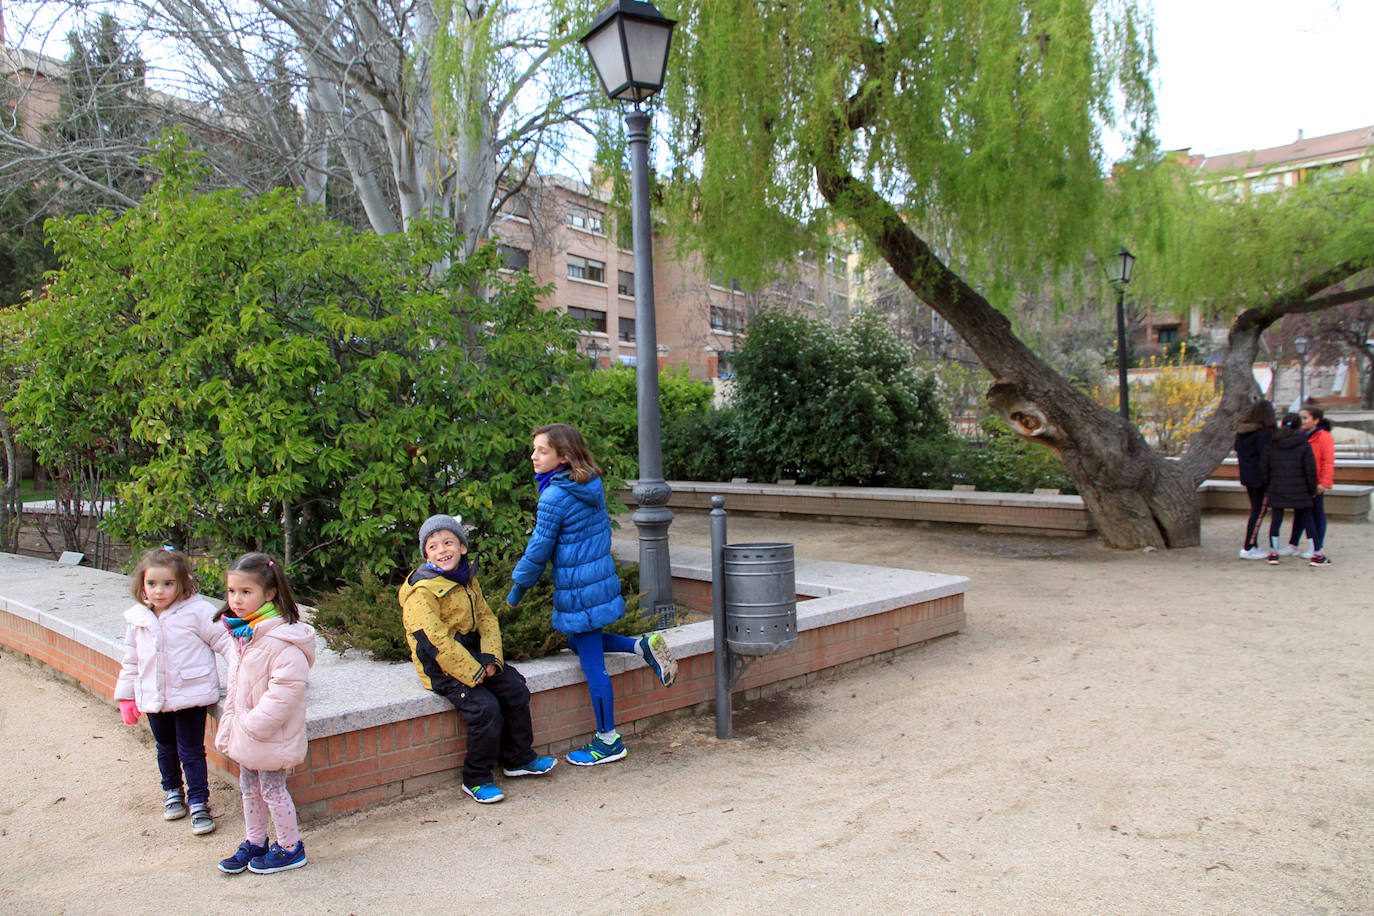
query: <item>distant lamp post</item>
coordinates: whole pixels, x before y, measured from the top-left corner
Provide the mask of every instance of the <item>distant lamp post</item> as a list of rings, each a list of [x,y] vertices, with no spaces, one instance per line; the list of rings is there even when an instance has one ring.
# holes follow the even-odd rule
[[[1118,293],[1116,311],[1117,337],[1117,352],[1119,396],[1119,407],[1122,418],[1129,422],[1129,398],[1124,301],[1125,288],[1131,281],[1136,258],[1123,246],[1118,254],[1112,257],[1107,263],[1107,272],[1109,280],[1116,286]]]
[[[1300,362],[1300,390],[1299,405],[1300,407],[1306,404],[1305,390],[1305,368],[1310,342],[1305,336],[1299,336],[1293,342],[1293,347],[1299,358]]]
[[[675,20],[668,19],[650,3],[639,0],[613,0],[599,14],[581,40],[608,96],[613,100],[634,102],[634,109],[626,115],[631,158],[639,473],[633,492],[637,507],[631,517],[638,530],[641,589],[645,592],[643,607],[665,626],[675,618],[668,536],[673,514],[667,507],[672,491],[663,479],[661,419],[659,395],[649,191],[648,146],[650,115],[639,106],[662,88]]]
[[[601,357],[608,356],[611,352],[611,347],[597,340],[593,339],[585,346],[585,352],[591,360],[593,368],[599,368]]]

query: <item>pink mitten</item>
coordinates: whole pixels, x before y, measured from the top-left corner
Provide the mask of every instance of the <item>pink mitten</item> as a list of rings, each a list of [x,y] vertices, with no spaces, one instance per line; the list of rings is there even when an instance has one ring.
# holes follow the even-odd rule
[[[140,712],[136,705],[135,701],[131,699],[123,699],[119,701],[121,713],[124,724],[129,725],[134,725],[140,716]]]

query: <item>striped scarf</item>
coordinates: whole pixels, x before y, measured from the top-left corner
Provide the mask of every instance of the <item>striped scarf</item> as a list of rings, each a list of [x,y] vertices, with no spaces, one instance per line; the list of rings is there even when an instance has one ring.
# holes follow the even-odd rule
[[[235,636],[245,640],[251,640],[255,626],[265,620],[281,616],[278,610],[273,603],[269,602],[264,604],[244,618],[240,618],[226,614],[223,619],[225,627]]]

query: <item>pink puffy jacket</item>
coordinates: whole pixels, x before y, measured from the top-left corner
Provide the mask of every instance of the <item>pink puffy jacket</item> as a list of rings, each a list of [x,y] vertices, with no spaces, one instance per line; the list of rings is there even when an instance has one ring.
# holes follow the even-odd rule
[[[245,768],[270,771],[287,770],[305,761],[307,748],[306,725],[306,690],[309,671],[315,658],[315,629],[304,622],[289,624],[279,617],[258,623],[250,640],[242,644],[241,653],[231,653],[228,691],[225,697],[215,743],[216,748]]]
[[[212,620],[216,608],[203,597],[195,596],[175,603],[158,615],[142,604],[136,604],[123,613],[126,621],[125,652],[114,695],[115,700],[133,699],[141,712],[169,712],[214,704],[220,700],[221,686],[215,656],[216,652],[228,658],[234,655],[232,637],[222,625]]]

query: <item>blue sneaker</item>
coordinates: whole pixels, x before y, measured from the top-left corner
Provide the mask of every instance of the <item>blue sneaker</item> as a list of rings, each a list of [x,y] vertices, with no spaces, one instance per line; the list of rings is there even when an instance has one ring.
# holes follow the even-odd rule
[[[246,839],[238,848],[235,854],[218,862],[218,869],[227,874],[238,874],[248,869],[251,861],[267,854],[269,850],[268,845],[256,845]]]
[[[493,782],[474,786],[462,785],[462,791],[479,803],[488,804],[500,802],[505,798],[504,793]]]
[[[503,773],[509,777],[514,777],[536,775],[546,775],[552,770],[556,763],[556,759],[552,757],[537,757],[526,764],[516,768],[503,768]]]
[[[658,677],[664,687],[671,686],[675,681],[678,664],[661,633],[655,632],[641,637],[639,641],[639,649],[646,662]]]
[[[567,756],[569,763],[579,766],[592,766],[616,761],[626,757],[628,753],[621,739],[618,735],[614,742],[608,743],[597,737],[581,748],[570,752]]]
[[[303,841],[298,841],[294,850],[289,852],[276,843],[271,843],[268,851],[264,855],[251,859],[248,865],[248,869],[255,874],[266,874],[298,868],[307,864]]]

